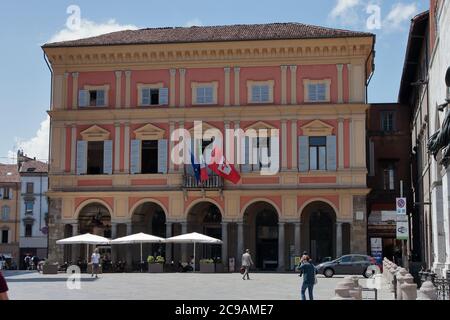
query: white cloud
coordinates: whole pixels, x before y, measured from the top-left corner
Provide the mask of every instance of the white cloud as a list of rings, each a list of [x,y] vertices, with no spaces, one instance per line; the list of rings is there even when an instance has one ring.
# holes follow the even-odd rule
[[[70,29],[66,27],[54,34],[48,42],[50,43],[55,42],[75,40],[85,38],[97,36],[103,34],[119,31],[126,30],[135,30],[139,28],[134,25],[122,25],[118,23],[113,19],[111,19],[105,23],[98,23],[85,19],[81,19],[79,28],[70,28]]]
[[[43,121],[41,122],[40,127],[36,133],[35,136],[27,140],[26,139],[15,137],[16,145],[15,150],[8,151],[8,158],[17,158],[17,150],[22,149],[27,156],[31,157],[35,157],[40,160],[47,161],[48,157],[49,143],[49,138],[50,118],[48,117]]]
[[[333,25],[343,26],[347,27],[358,28],[364,23],[363,11],[363,3],[359,0],[338,0],[329,15],[329,22]]]
[[[333,18],[341,17],[347,13],[352,9],[358,5],[360,4],[360,0],[337,0],[337,2],[335,6],[329,15]]]
[[[401,28],[403,23],[410,20],[418,12],[418,8],[416,3],[407,4],[401,3],[397,3],[393,5],[391,10],[386,17],[383,22],[384,28],[397,29]]]
[[[203,24],[201,20],[197,18],[193,18],[195,19],[192,19],[186,22],[185,27],[199,26],[203,26]]]

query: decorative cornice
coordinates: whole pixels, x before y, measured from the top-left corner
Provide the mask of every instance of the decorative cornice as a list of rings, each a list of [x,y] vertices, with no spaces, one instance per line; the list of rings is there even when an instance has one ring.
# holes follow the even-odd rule
[[[163,45],[136,45],[64,48],[45,48],[49,61],[54,67],[60,65],[68,66],[83,65],[108,65],[150,63],[160,64],[165,63],[212,61],[220,62],[242,60],[281,60],[286,61],[300,59],[305,59],[331,57],[367,57],[372,49],[372,38],[343,38],[341,39],[280,40],[225,43],[214,43]]]

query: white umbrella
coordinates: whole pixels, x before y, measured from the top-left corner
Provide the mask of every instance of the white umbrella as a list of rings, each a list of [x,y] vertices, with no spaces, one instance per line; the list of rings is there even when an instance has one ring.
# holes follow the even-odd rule
[[[55,242],[58,244],[86,244],[86,259],[88,262],[89,256],[89,245],[110,244],[110,240],[104,237],[99,236],[88,233],[84,234],[75,236],[64,239],[58,240]]]
[[[129,244],[140,243],[140,249],[141,263],[143,262],[142,255],[142,244],[145,243],[161,243],[165,241],[165,240],[166,239],[155,236],[143,233],[139,233],[131,235],[112,240],[110,244]]]
[[[222,244],[222,240],[218,239],[204,235],[199,233],[193,232],[194,233],[185,234],[169,238],[164,242],[173,243],[193,243],[194,247],[194,264],[193,268],[195,273],[195,261],[196,243],[215,244]]]

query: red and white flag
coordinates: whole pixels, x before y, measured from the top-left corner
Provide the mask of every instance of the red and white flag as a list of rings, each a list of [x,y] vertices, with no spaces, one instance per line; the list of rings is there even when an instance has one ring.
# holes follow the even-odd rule
[[[232,183],[236,184],[240,181],[241,177],[240,175],[233,165],[228,163],[224,156],[222,155],[221,151],[216,148],[214,148],[211,154],[211,163],[208,165],[210,169],[218,175],[222,177],[227,180],[231,181]]]

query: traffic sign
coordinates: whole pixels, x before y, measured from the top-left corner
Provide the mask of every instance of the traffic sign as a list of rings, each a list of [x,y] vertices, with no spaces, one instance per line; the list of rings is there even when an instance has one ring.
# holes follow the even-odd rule
[[[406,215],[406,198],[396,198],[396,202],[397,214],[404,215]]]
[[[408,240],[409,236],[409,224],[408,217],[405,215],[402,215],[398,216],[396,224],[396,238],[399,240]]]

